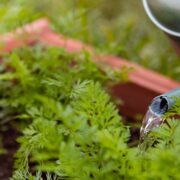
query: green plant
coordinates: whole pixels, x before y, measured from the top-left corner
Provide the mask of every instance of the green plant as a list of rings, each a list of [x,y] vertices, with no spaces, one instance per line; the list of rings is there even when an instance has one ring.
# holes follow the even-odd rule
[[[15,157],[13,180],[37,179],[86,179],[131,179],[135,180],[154,179],[180,179],[179,174],[180,163],[179,152],[179,141],[180,122],[171,118],[168,122],[152,132],[148,140],[151,145],[145,152],[136,147],[129,147],[128,141],[130,136],[129,127],[123,124],[122,119],[106,90],[111,81],[126,80],[127,76],[126,69],[115,72],[110,69],[102,69],[91,61],[91,55],[86,52],[75,54],[69,54],[62,49],[51,47],[36,46],[17,50],[11,53],[3,54],[3,62],[0,66],[0,120],[1,126],[11,125],[23,134],[18,138],[19,147]],[[47,16],[53,21],[52,27],[66,35],[77,38],[92,44],[101,52],[111,52],[133,60],[137,62],[141,61],[145,66],[151,67],[177,79],[179,72],[179,61],[169,46],[165,51],[164,43],[168,43],[163,36],[148,26],[142,26],[145,22],[144,16],[139,16],[140,10],[136,16],[130,12],[131,6],[124,1],[116,1],[116,5],[106,0],[93,2],[85,0],[77,1],[60,1],[54,0],[54,5],[49,6],[49,1],[30,1],[17,0],[13,1],[2,1],[0,5],[0,16],[1,32],[9,30],[43,16]],[[122,15],[118,11],[110,10],[120,3]],[[178,103],[172,113],[180,113]],[[139,9],[138,2],[131,1],[135,6]],[[170,65],[173,70],[169,71]]]
[[[62,49],[51,47],[36,46],[29,48],[25,48],[4,56],[4,64],[10,66],[14,69],[7,71],[3,71],[0,75],[0,83],[2,83],[0,104],[4,115],[1,121],[6,117],[10,118],[9,122],[23,132],[22,136],[18,138],[20,146],[15,156],[15,170],[12,177],[13,180],[37,179],[38,180],[42,179],[46,176],[50,179],[113,179],[179,179],[179,168],[180,164],[179,153],[179,139],[180,123],[177,121],[168,121],[168,125],[164,125],[158,129],[151,133],[150,141],[159,143],[149,147],[147,151],[142,151],[137,147],[129,147],[128,142],[130,134],[128,127],[124,125],[115,106],[103,87],[108,84],[109,80],[124,80],[124,70],[117,72],[107,73],[103,71],[96,65],[92,62],[91,57],[86,51],[79,54],[68,54]]]
[[[30,48],[24,48],[4,57],[4,63],[14,69],[11,71],[3,71],[0,76],[0,80],[2,84],[1,93],[1,99],[0,103],[2,110],[2,122],[5,123],[4,118],[10,117],[10,121],[15,121],[17,127],[27,128],[24,132],[24,137],[20,138],[21,146],[17,154],[16,168],[24,171],[29,169],[28,159],[33,153],[32,161],[38,162],[37,167],[41,169],[44,165],[45,170],[52,171],[60,154],[60,146],[64,144],[68,146],[71,144],[78,145],[87,146],[87,153],[93,150],[93,140],[90,136],[96,133],[95,139],[102,134],[105,129],[108,129],[118,137],[118,133],[116,129],[119,123],[120,118],[115,107],[110,101],[109,97],[101,87],[111,80],[119,80],[120,76],[124,78],[125,70],[116,72],[106,68],[107,72],[103,71],[96,65],[92,62],[90,54],[86,52],[78,54],[68,54],[62,49],[53,47],[45,48],[42,45]],[[51,156],[51,150],[58,154]],[[51,163],[51,158],[57,158],[55,161]],[[55,144],[50,148],[53,139]],[[85,142],[89,136],[89,142]],[[44,148],[44,154],[40,152]],[[15,172],[15,176],[20,173]],[[50,139],[48,141],[47,134]],[[28,172],[22,174],[30,174]],[[81,148],[78,152],[81,153]]]

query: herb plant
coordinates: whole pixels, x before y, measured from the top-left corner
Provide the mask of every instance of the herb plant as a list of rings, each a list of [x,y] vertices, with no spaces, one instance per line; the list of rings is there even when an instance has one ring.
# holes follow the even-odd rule
[[[102,88],[110,80],[119,80],[119,77],[125,77],[123,72],[116,72],[108,69],[108,73],[104,72],[96,65],[92,62],[91,57],[86,51],[79,54],[68,54],[61,48],[36,46],[31,48],[25,48],[4,57],[4,63],[12,68],[12,70],[3,72],[0,76],[1,82],[3,86],[1,90],[1,100],[0,102],[3,114],[2,119],[8,116],[16,121],[16,127],[20,124],[23,130],[23,136],[18,141],[21,145],[16,155],[15,168],[19,171],[15,171],[14,179],[22,173],[28,175],[30,171],[30,163],[35,162],[33,168],[44,171],[53,172],[57,175],[63,177],[70,176],[78,178],[81,174],[83,178],[90,176],[92,170],[92,176],[99,176],[96,168],[102,164],[99,158],[103,158],[105,153],[101,145],[109,147],[112,139],[115,139],[113,151],[117,151],[116,148],[117,144],[124,144],[123,139],[127,139],[128,135],[124,128],[119,129],[120,118],[114,104],[110,102],[110,98]],[[88,161],[92,167],[91,172],[84,173],[89,170],[85,165]],[[80,169],[83,164],[86,169]],[[95,154],[99,151],[100,157]],[[67,161],[72,162],[67,166]],[[109,144],[105,141],[109,138]],[[60,162],[64,162],[64,165],[60,165]],[[120,140],[120,135],[123,138]]]
[[[179,150],[179,137],[180,125],[179,121],[170,120],[165,124],[152,132],[149,141],[156,143],[145,151],[135,147],[129,147],[128,143],[130,136],[129,127],[124,124],[115,105],[107,92],[107,84],[111,81],[124,81],[125,74],[124,70],[116,72],[110,70],[104,71],[91,60],[91,55],[86,52],[82,52],[77,54],[70,54],[62,49],[52,47],[36,46],[34,47],[24,48],[5,55],[3,59],[4,64],[0,75],[1,91],[1,99],[0,104],[3,124],[9,123],[22,133],[17,140],[20,145],[15,155],[14,170],[11,180],[38,179],[76,179],[80,180],[97,179],[105,179],[109,180],[122,179],[179,179],[179,169],[180,165]],[[180,111],[177,107],[174,111]],[[8,121],[3,120],[8,118]]]
[[[171,118],[159,128],[154,130],[147,141],[151,145],[145,151],[137,147],[129,147],[130,136],[129,127],[123,123],[123,118],[119,114],[115,104],[108,93],[108,87],[113,82],[126,80],[127,74],[126,69],[115,72],[110,69],[103,69],[93,63],[91,55],[87,52],[83,52],[75,54],[69,54],[65,50],[53,47],[45,47],[40,45],[33,47],[27,47],[2,55],[3,62],[0,66],[0,129],[3,133],[9,126],[14,128],[20,134],[17,140],[19,145],[14,157],[14,170],[11,180],[71,179],[86,180],[91,179],[104,180],[126,179],[131,180],[158,179],[162,180],[179,179],[180,160],[179,156],[180,150],[180,124],[178,120]],[[52,28],[64,35],[79,39],[94,46],[97,51],[119,55],[165,74],[179,80],[179,59],[173,51],[164,35],[150,25],[142,9],[140,2],[131,0],[116,0],[112,1],[102,0],[93,1],[81,0],[54,1],[44,0],[34,0],[30,1],[16,0],[0,0],[0,33],[10,31],[24,24],[44,16],[50,19]],[[6,149],[1,142],[0,147],[1,157],[6,155]],[[170,114],[180,114],[178,103]],[[6,141],[5,137],[0,137],[1,141]]]

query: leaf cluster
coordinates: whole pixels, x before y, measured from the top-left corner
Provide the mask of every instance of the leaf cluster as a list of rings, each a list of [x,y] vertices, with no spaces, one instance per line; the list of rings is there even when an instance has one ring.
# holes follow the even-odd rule
[[[103,88],[110,81],[122,81],[126,75],[124,70],[116,72],[108,69],[108,72],[102,71],[100,67],[93,62],[89,53],[83,52],[76,54],[70,54],[59,48],[51,47],[36,46],[13,51],[15,52],[5,55],[3,59],[5,64],[5,68],[12,67],[7,71],[3,70],[0,76],[0,80],[3,85],[1,92],[1,99],[0,103],[3,115],[1,121],[6,117],[14,117],[13,121],[15,121],[16,126],[23,130],[23,136],[18,139],[20,146],[16,155],[15,168],[18,170],[14,172],[13,179],[24,177],[31,179],[31,172],[41,171],[45,173],[51,173],[62,178],[70,177],[80,179],[94,178],[98,179],[105,178],[107,173],[112,173],[112,178],[115,178],[122,167],[117,168],[118,162],[112,162],[112,160],[125,156],[127,147],[126,141],[128,140],[129,133],[128,128],[124,126],[115,105],[111,101],[110,97]]]
[[[179,138],[180,126],[180,122],[170,120],[159,128],[152,132],[149,140],[152,145],[146,151],[142,150],[137,147],[129,147],[128,142],[130,134],[128,127],[124,125],[116,107],[107,93],[105,87],[112,78],[112,73],[107,73],[101,70],[91,59],[92,58],[87,52],[83,52],[76,54],[70,54],[59,48],[51,47],[36,46],[19,50],[5,56],[4,57],[5,68],[12,67],[7,71],[3,70],[0,76],[1,90],[1,100],[0,102],[2,115],[1,122],[5,117],[9,117],[16,125],[23,134],[18,140],[20,146],[15,156],[15,170],[12,177],[13,180],[36,179],[85,179],[108,179],[135,179],[139,180],[150,179],[179,179],[179,170],[180,164],[179,153],[180,149],[179,146],[180,142]],[[124,74],[124,69],[120,74],[123,80]]]

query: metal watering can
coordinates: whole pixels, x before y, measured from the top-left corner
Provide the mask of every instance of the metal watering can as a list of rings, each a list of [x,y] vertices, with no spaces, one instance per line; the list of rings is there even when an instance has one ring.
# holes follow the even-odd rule
[[[178,53],[180,54],[180,0],[142,0],[146,13],[154,24],[168,35],[173,42]],[[149,106],[148,110],[144,118],[141,129],[141,139],[143,140],[147,135],[154,127],[158,127],[162,122],[162,118],[164,114],[170,110],[176,102],[176,98],[180,96],[180,88],[178,88],[166,93],[161,95],[154,98]]]
[[[180,0],[142,0],[144,8],[148,16],[154,24],[168,35],[172,41],[178,53],[180,54]]]

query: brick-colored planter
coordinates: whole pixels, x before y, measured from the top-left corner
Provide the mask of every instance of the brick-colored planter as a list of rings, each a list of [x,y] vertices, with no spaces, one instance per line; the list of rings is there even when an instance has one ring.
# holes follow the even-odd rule
[[[122,114],[131,117],[138,114],[144,114],[146,110],[148,105],[153,97],[166,92],[179,86],[180,86],[180,83],[170,79],[164,76],[135,64],[118,57],[110,55],[95,55],[94,60],[98,62],[101,61],[105,63],[111,67],[111,68],[118,69],[123,66],[131,67],[135,70],[129,74],[130,81],[127,83],[117,85],[112,88],[112,95],[123,100],[124,104],[119,107]],[[47,19],[41,19],[36,21],[21,28],[19,28],[14,32],[5,34],[0,37],[0,44],[2,45],[0,51],[1,53],[9,51],[27,44],[42,43],[48,45],[56,46],[65,48],[69,52],[76,52],[85,49],[93,53],[93,48],[80,42],[80,41],[67,38],[61,35],[56,33],[50,29],[49,24]]]

